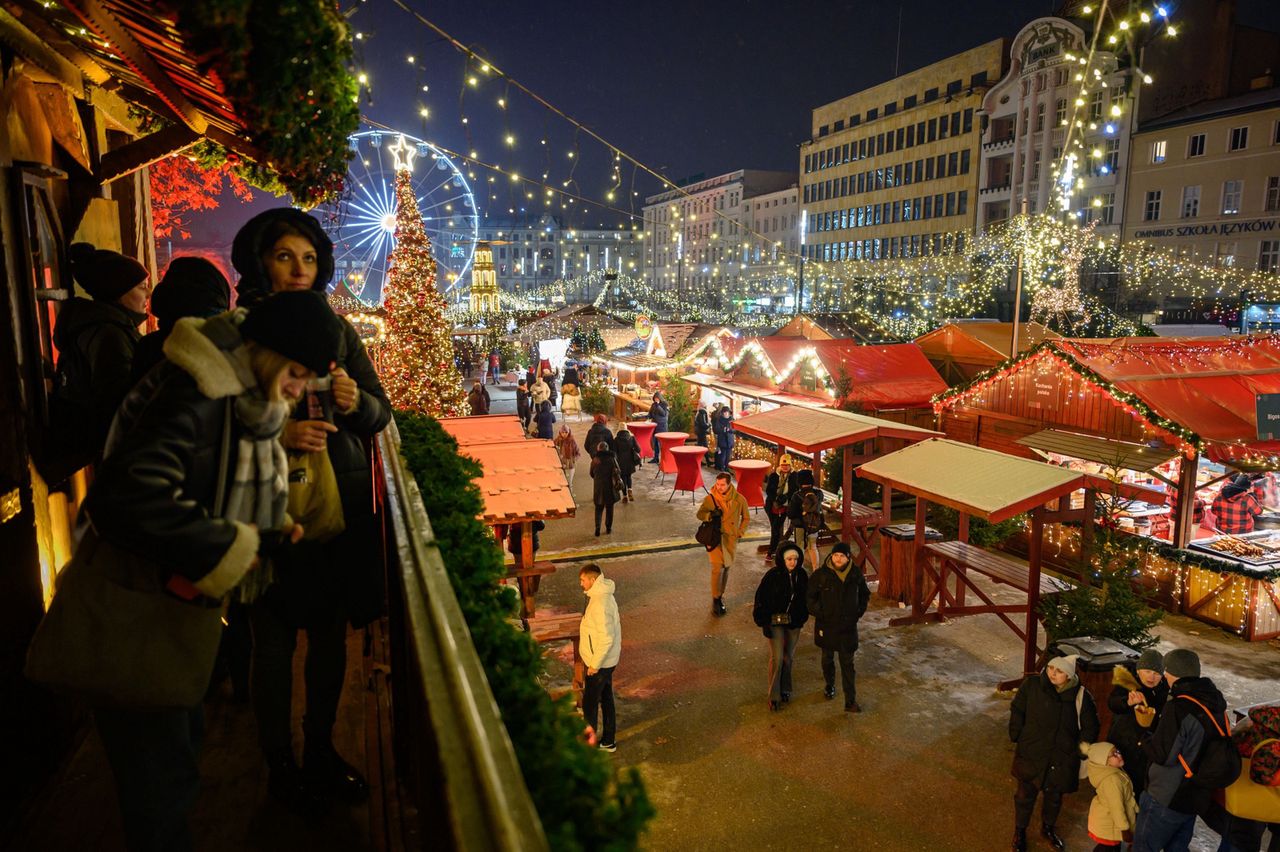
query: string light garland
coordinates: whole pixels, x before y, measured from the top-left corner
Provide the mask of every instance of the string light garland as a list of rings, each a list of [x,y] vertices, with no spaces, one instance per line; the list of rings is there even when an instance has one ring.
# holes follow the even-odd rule
[[[384,387],[393,407],[438,417],[468,415],[470,410],[455,363],[451,324],[446,320],[446,304],[436,284],[436,267],[429,238],[414,195],[409,167],[399,169],[396,175],[396,246],[392,253],[384,287],[384,299],[386,340],[381,348],[380,373]]]

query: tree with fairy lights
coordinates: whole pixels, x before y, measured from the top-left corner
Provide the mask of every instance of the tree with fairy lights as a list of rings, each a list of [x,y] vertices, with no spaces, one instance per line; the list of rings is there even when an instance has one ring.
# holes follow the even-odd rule
[[[411,186],[412,161],[416,151],[402,137],[389,149],[395,157],[396,183],[396,245],[392,252],[384,288],[387,338],[382,357],[381,376],[384,387],[394,407],[434,416],[466,416],[470,411],[455,363],[450,323],[445,318],[446,304],[436,285],[436,267],[429,238]]]

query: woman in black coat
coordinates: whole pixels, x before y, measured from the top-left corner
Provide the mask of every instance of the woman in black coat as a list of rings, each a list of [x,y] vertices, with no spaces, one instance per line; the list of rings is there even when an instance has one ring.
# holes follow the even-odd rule
[[[623,491],[622,502],[630,502],[635,500],[632,492],[632,482],[633,474],[640,464],[640,449],[634,435],[624,427],[620,427],[615,437],[615,454],[623,484]]]
[[[607,423],[608,419],[605,414],[595,414],[593,424],[589,429],[584,442],[584,446],[590,456],[594,457],[598,446],[602,442],[606,444],[610,451],[616,452],[616,443],[614,435],[610,432]]]
[[[789,701],[792,689],[792,671],[795,651],[802,627],[809,617],[806,601],[808,574],[803,566],[804,558],[800,548],[789,542],[779,550],[774,568],[765,573],[756,591],[752,618],[770,642],[769,681],[769,709],[776,712],[782,704]]]
[[[327,452],[336,477],[345,530],[327,541],[304,539],[278,567],[273,582],[251,608],[254,642],[252,690],[260,741],[270,769],[269,793],[304,815],[320,812],[331,798],[354,803],[368,796],[366,780],[334,750],[331,737],[346,673],[347,624],[361,629],[381,614],[383,595],[379,554],[381,535],[374,516],[370,444],[390,420],[392,410],[358,332],[340,317],[341,338],[332,376],[333,421],[311,418],[304,403],[286,424],[282,443],[294,454]],[[292,208],[273,208],[254,217],[236,234],[231,255],[238,274],[238,304],[251,310],[273,292],[308,290],[324,295],[334,269],[333,244],[316,218]],[[307,630],[306,711],[303,727],[305,775],[300,772],[293,753],[292,714],[293,659],[299,629]]]
[[[651,442],[654,454],[652,463],[658,464],[661,459],[661,450],[656,435],[668,430],[669,408],[661,391],[655,391],[648,412],[648,419],[655,423],[655,428]]]
[[[208,320],[187,319],[178,323],[164,345],[165,359],[125,398],[114,421],[106,451],[83,504],[78,549],[104,542],[145,557],[173,596],[198,606],[215,607],[245,579],[272,569],[261,533],[273,531],[275,540],[295,544],[304,531],[287,520],[287,462],[278,440],[291,404],[304,394],[308,380],[327,369],[339,345],[339,327],[322,295],[286,293],[261,305],[250,319],[243,310]],[[204,706],[199,701],[192,707],[163,708],[95,707],[94,719],[115,778],[129,849],[191,848],[185,814],[198,796],[198,758]],[[200,683],[209,680],[213,659],[207,671],[196,674]],[[149,640],[163,644],[168,637],[156,634]]]
[[[1015,829],[1013,848],[1025,850],[1027,829],[1037,796],[1043,792],[1041,835],[1055,848],[1065,848],[1056,834],[1056,821],[1061,809],[1062,796],[1079,789],[1080,743],[1094,743],[1099,737],[1100,725],[1093,699],[1077,680],[1075,656],[1053,658],[1043,672],[1026,677],[1012,702],[1009,729],[1010,738],[1016,745],[1012,773],[1018,783],[1015,795]]]
[[[595,457],[591,462],[590,474],[593,479],[593,501],[595,509],[595,536],[600,536],[600,523],[603,514],[605,519],[606,533],[610,535],[613,521],[614,506],[617,501],[621,478],[616,457],[607,445],[597,445]]]
[[[1169,687],[1163,676],[1163,656],[1152,648],[1144,651],[1135,664],[1117,665],[1113,671],[1113,688],[1108,697],[1108,707],[1113,714],[1107,738],[1124,756],[1124,770],[1133,783],[1135,797],[1145,788],[1148,760],[1138,744],[1140,740],[1154,731],[1168,697]],[[1138,714],[1142,712],[1147,724],[1139,723]],[[1143,711],[1135,708],[1150,708]]]
[[[555,418],[550,401],[544,401],[539,407],[536,417],[537,431],[536,437],[540,439],[553,439]]]

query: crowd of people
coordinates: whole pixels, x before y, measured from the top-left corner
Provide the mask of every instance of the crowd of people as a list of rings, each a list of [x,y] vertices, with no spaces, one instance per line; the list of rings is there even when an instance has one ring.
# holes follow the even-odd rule
[[[94,462],[94,474],[78,519],[75,551],[53,609],[32,642],[32,660],[63,631],[83,630],[71,606],[78,579],[99,572],[130,588],[156,591],[127,597],[142,629],[158,597],[190,606],[147,639],[159,660],[171,649],[200,646],[182,672],[160,668],[146,688],[179,692],[187,681],[200,686],[182,707],[139,706],[139,697],[107,694],[94,701],[93,719],[114,775],[128,846],[132,849],[189,849],[188,812],[197,798],[205,690],[216,687],[215,670],[230,672],[236,699],[251,701],[272,796],[308,817],[368,797],[368,782],[334,747],[333,732],[346,673],[348,627],[363,628],[382,612],[382,586],[368,444],[392,417],[387,398],[355,328],[333,312],[324,293],[334,271],[333,246],[317,219],[290,207],[255,215],[236,235],[231,259],[239,276],[233,310],[230,284],[214,264],[198,258],[174,258],[149,300],[159,330],[140,338],[137,328],[146,319],[148,271],[124,255],[78,243],[70,249],[73,277],[88,296],[66,301],[54,329],[61,355],[51,414],[73,458],[59,472]],[[295,750],[293,657],[302,631],[306,632],[301,762]],[[118,635],[105,633],[102,647],[72,647],[69,655],[111,667],[136,664],[110,654]],[[226,629],[193,639],[186,624],[226,606]]]

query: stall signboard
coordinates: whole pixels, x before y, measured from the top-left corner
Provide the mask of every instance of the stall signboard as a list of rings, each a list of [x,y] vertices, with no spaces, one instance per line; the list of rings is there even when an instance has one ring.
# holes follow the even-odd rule
[[[635,329],[637,337],[642,340],[647,340],[652,332],[652,321],[647,315],[638,315],[635,321]]]
[[[1256,394],[1256,403],[1257,435],[1258,440],[1275,440],[1280,434],[1280,393]]]
[[[1028,406],[1044,410],[1056,410],[1058,406],[1060,383],[1060,373],[1056,370],[1031,375],[1027,389],[1028,393]]]

